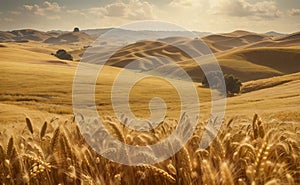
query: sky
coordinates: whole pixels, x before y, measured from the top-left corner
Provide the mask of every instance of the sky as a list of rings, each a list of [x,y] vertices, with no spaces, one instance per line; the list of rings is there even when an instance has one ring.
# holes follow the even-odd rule
[[[300,31],[300,0],[84,0],[46,0],[0,0],[0,30],[12,30],[29,28],[46,31],[53,30],[71,30],[75,27],[82,29],[117,27],[137,21],[150,20],[158,20],[173,23],[186,29],[191,31],[212,32],[216,33],[229,32],[236,30],[245,30],[263,33],[263,32],[274,31],[284,33],[290,33]]]

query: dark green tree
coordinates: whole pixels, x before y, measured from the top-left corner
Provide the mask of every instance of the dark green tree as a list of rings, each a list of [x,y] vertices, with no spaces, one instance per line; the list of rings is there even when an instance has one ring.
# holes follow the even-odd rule
[[[232,95],[240,93],[241,88],[242,84],[240,80],[238,78],[231,74],[229,75],[225,74],[224,77],[226,86],[226,90],[228,95]]]
[[[74,32],[79,32],[80,31],[78,27],[75,27],[73,31]]]
[[[58,49],[60,50],[57,50],[56,54],[53,55],[60,59],[67,60],[71,60],[72,62],[73,58],[73,57],[63,49]]]

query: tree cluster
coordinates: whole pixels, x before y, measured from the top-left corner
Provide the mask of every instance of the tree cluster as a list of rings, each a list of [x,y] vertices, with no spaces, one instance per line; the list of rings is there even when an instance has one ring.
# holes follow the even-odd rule
[[[222,89],[224,85],[226,86],[226,91],[227,95],[232,96],[232,95],[240,93],[241,88],[242,84],[240,80],[235,76],[231,74],[227,74],[223,75],[223,73],[219,72],[208,72],[202,79],[202,83],[203,87],[207,87],[213,89]],[[225,84],[223,82],[224,79]]]

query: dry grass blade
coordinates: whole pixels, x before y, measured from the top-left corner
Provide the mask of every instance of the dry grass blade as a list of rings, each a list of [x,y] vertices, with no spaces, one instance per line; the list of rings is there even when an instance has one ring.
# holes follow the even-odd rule
[[[47,124],[48,125],[46,121],[45,121],[41,129],[40,133],[40,137],[41,139],[45,136],[47,128]]]
[[[252,126],[253,128],[253,137],[256,139],[258,136],[258,125],[257,124],[258,116],[256,113],[253,118]]]
[[[60,128],[58,127],[54,132],[53,136],[51,140],[51,149],[53,152],[53,150],[57,144],[59,139],[60,132]]]
[[[9,140],[7,147],[7,156],[10,156],[12,152],[14,144],[14,140],[12,136]]]
[[[4,161],[5,159],[5,154],[6,156],[5,151],[2,146],[1,144],[0,146],[0,161]]]
[[[33,133],[33,127],[30,119],[26,117],[26,123],[27,127],[31,133],[32,135]]]
[[[231,125],[233,121],[233,118],[231,118],[227,124],[227,128],[229,128]]]

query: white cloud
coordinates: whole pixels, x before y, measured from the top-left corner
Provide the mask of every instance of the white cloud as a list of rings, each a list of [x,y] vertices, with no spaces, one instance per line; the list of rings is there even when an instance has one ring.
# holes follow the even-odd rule
[[[127,18],[132,19],[151,19],[155,18],[155,16],[153,12],[154,6],[151,4],[150,3],[137,0],[132,0],[130,1],[128,9],[130,10],[127,16]]]
[[[148,2],[140,0],[130,0],[125,2],[123,1],[117,1],[107,5],[99,7],[95,7],[86,9],[78,10],[67,10],[66,12],[75,14],[79,14],[79,13],[86,17],[95,16],[102,16],[108,18],[128,19],[132,20],[149,19],[153,19],[155,16],[153,12],[154,6]]]
[[[181,7],[192,6],[194,2],[193,0],[172,0],[169,4],[170,6],[175,7]]]
[[[291,16],[300,16],[300,9],[292,9],[288,11],[288,14]]]
[[[42,6],[36,4],[32,5],[23,5],[23,8],[28,11],[33,12],[35,15],[46,16],[47,14],[60,12],[61,8],[58,3],[54,2],[53,3],[46,1],[45,1]]]
[[[205,11],[209,9],[211,1],[203,0],[172,0],[169,4],[170,7],[175,8],[185,9],[187,10],[195,8],[193,9],[197,9],[193,11]]]
[[[108,5],[103,8],[104,9],[107,16],[116,17],[120,17],[120,16],[122,17],[126,15],[127,13],[127,9],[128,7],[122,2],[115,2],[117,3],[113,3]]]
[[[283,13],[277,8],[277,4],[273,1],[262,1],[254,3],[251,3],[246,0],[219,0],[215,2],[215,6],[213,6],[213,11],[217,14],[223,14],[231,16],[241,17],[245,17],[249,16],[249,17],[270,18],[276,18],[281,17]]]
[[[145,0],[116,0],[112,2],[105,5],[99,6],[95,6],[87,8],[79,9],[71,9],[54,2],[46,1],[40,4],[29,4],[23,5],[22,12],[22,16],[10,15],[19,20],[15,22],[20,22],[20,25],[32,25],[34,26],[39,25],[43,25],[43,29],[52,28],[54,21],[56,26],[58,25],[63,29],[68,29],[75,25],[86,28],[93,27],[113,27],[128,23],[128,21],[140,20],[145,19],[151,19],[155,18],[154,10],[155,6]]]
[[[45,9],[47,10],[56,11],[54,12],[58,12],[62,9],[61,8],[58,3],[54,2],[53,3],[46,1],[43,3]]]
[[[29,11],[33,10],[34,6],[35,5],[23,5],[24,8]],[[38,5],[38,7],[39,7],[39,6]]]

